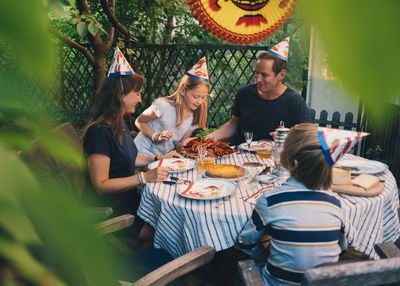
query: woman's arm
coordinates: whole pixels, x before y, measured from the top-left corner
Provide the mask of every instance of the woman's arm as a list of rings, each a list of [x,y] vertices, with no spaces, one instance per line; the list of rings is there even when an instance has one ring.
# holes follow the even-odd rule
[[[175,151],[174,150],[164,155],[148,155],[138,154],[135,161],[135,166],[139,167],[143,167],[146,166],[152,162],[156,160],[171,158],[182,158],[182,156]]]
[[[138,167],[144,167],[151,163],[152,162],[156,160],[158,160],[162,158],[162,156],[160,155],[148,155],[138,154],[135,161],[135,166]]]
[[[88,165],[89,173],[92,184],[97,192],[100,194],[111,194],[120,193],[131,189],[141,184],[138,173],[129,177],[115,178],[110,179],[109,176],[110,158],[105,155],[96,153],[88,156]],[[169,168],[160,167],[148,171],[143,173],[143,178],[145,183],[154,182],[159,182],[165,180],[168,174]],[[154,156],[137,155],[140,156],[143,161],[150,162],[154,160]],[[172,152],[170,156],[174,155]]]
[[[118,193],[126,191],[140,185],[138,175],[129,176],[129,177],[110,179],[109,176],[110,158],[105,155],[96,153],[88,156],[88,168],[90,177],[92,184],[96,190],[100,194],[107,194]]]

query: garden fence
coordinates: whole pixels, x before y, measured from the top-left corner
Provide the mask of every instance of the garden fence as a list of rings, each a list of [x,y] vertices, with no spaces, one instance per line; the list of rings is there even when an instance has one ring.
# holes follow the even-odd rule
[[[239,87],[248,84],[253,81],[256,56],[264,47],[256,47],[221,45],[187,45],[183,46],[169,45],[147,45],[135,47],[131,62],[134,70],[141,73],[148,79],[143,92],[143,101],[136,111],[135,117],[151,104],[154,99],[171,94],[176,88],[180,79],[189,68],[203,56],[207,57],[211,86],[211,95],[209,99],[209,108],[208,123],[210,128],[219,126],[228,120],[231,116],[231,109],[235,93]],[[318,115],[311,109],[311,114],[314,123],[320,126],[357,130],[362,130],[372,133],[364,141],[361,147],[359,155],[386,162],[397,179],[400,180],[400,147],[397,143],[400,139],[400,107],[389,103],[384,118],[378,121],[373,119],[368,111],[363,107],[357,116],[350,113],[342,115],[335,111],[330,118],[327,112],[323,111]],[[81,53],[68,47],[61,47],[59,55],[60,61],[57,66],[54,79],[59,81],[57,87],[48,91],[55,94],[54,109],[59,121],[69,121],[79,128],[83,125],[93,98],[93,69]],[[302,70],[298,75],[305,74]],[[39,96],[38,103],[41,104]]]

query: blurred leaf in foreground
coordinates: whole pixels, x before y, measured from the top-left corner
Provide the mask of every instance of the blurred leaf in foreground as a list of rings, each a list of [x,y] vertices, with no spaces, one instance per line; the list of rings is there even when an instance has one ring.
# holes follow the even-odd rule
[[[80,204],[68,194],[67,188],[55,180],[48,182],[34,175],[32,171],[19,155],[21,149],[29,149],[34,138],[50,154],[67,162],[81,167],[82,162],[79,154],[72,147],[68,140],[51,132],[54,124],[44,105],[52,100],[44,91],[40,103],[44,106],[33,106],[38,90],[48,90],[53,77],[54,51],[51,38],[47,29],[47,12],[43,0],[6,0],[0,2],[0,156],[0,256],[2,272],[7,271],[7,278],[0,277],[0,284],[4,282],[8,285],[87,285],[92,283],[96,285],[114,285],[118,279],[114,267],[113,261],[103,238],[94,229],[94,223],[87,218]],[[52,4],[56,4],[56,0],[51,0]]]
[[[321,1],[301,0],[298,7],[311,21],[317,31],[326,52],[331,70],[345,88],[354,95],[358,96],[378,115],[383,112],[383,102],[392,102],[400,93],[398,81],[400,77],[400,55],[397,50],[400,45],[400,19],[399,15],[400,9],[400,0],[389,0],[382,2],[368,1],[327,0]]]

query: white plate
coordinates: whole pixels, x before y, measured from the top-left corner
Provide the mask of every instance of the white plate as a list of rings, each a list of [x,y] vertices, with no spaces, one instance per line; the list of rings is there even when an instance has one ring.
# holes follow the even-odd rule
[[[224,180],[220,179],[204,179],[192,182],[194,184],[180,184],[177,189],[177,193],[182,196],[188,198],[200,200],[207,200],[218,199],[223,198],[232,194],[237,188],[237,184],[231,181]]]
[[[262,147],[263,147],[261,143],[260,145],[258,141],[252,141],[250,145],[250,151],[255,152],[256,152],[257,148]],[[245,141],[244,143],[242,143],[237,147],[240,149],[245,151],[249,151],[248,145]]]
[[[169,172],[181,172],[189,170],[195,167],[197,163],[193,160],[185,158],[167,158],[169,159],[164,159],[157,161],[151,162],[148,166],[149,169],[153,169],[159,167],[161,161],[161,166],[163,167],[167,167],[171,169]]]
[[[240,180],[245,179],[248,177],[249,177],[249,172],[248,168],[245,168],[245,174],[241,177],[229,179],[230,178],[222,178],[210,177],[206,175],[206,172],[204,172],[203,176],[210,179],[224,180],[231,181],[236,181]]]
[[[259,175],[258,178],[259,182],[262,183],[267,184],[271,184],[276,181],[279,180],[279,177],[275,175],[269,174],[265,174],[263,175]]]
[[[335,165],[345,168],[353,168],[355,169],[351,169],[351,173],[354,174],[373,174],[380,173],[388,169],[388,166],[382,162],[370,160],[339,160]]]

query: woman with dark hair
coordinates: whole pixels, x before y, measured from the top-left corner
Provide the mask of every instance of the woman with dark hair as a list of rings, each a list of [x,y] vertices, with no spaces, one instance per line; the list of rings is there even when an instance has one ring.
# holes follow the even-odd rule
[[[207,99],[210,88],[205,56],[196,65],[183,76],[175,92],[169,96],[156,99],[154,103],[137,118],[135,124],[141,132],[134,139],[140,153],[149,155],[164,154],[176,148],[181,148],[187,141],[191,140],[190,136],[195,129],[200,128],[205,129],[207,120]]]
[[[316,126],[310,123],[301,123],[291,129],[286,138],[280,159],[283,166],[290,171],[291,177],[279,187],[272,191],[264,193],[258,201],[250,219],[242,231],[238,239],[239,247],[246,253],[256,256],[261,260],[260,267],[266,285],[301,285],[303,271],[321,264],[339,261],[339,255],[347,246],[344,234],[344,228],[340,201],[331,193],[327,192],[331,185],[332,159],[324,141],[325,136],[318,131]],[[270,238],[268,254],[260,243],[267,234]]]
[[[152,182],[160,182],[167,177],[168,169],[161,167],[135,174],[135,168],[145,166],[151,162],[159,159],[159,156],[147,156],[138,154],[136,146],[124,121],[124,116],[134,112],[136,104],[141,102],[141,92],[145,79],[142,75],[135,74],[128,63],[128,73],[120,70],[109,73],[96,97],[88,118],[87,124],[84,130],[84,147],[87,157],[88,168],[91,184],[98,194],[98,198],[104,206],[110,206],[117,215],[129,213],[135,215],[140,202],[140,192],[135,188],[142,184]],[[130,238],[138,238],[142,240],[152,240],[153,229],[136,215],[134,224],[129,231]],[[163,158],[180,157],[176,152],[167,153]],[[112,67],[116,60],[115,55]],[[122,64],[117,67],[121,68]]]

